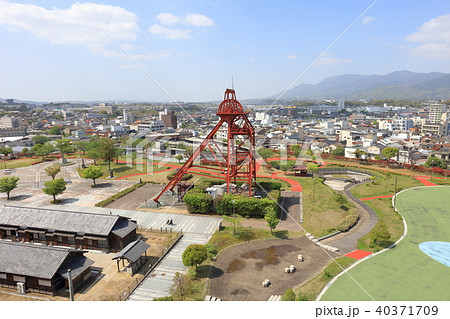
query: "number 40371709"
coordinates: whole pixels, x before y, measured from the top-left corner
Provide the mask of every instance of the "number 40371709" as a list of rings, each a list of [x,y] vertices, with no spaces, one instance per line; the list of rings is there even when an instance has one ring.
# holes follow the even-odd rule
[[[380,315],[387,315],[385,316],[391,315],[393,316],[398,315],[402,316],[403,315],[415,316],[420,315],[431,315],[433,316],[438,314],[438,307],[436,306],[382,306],[378,306],[375,312],[376,312]]]

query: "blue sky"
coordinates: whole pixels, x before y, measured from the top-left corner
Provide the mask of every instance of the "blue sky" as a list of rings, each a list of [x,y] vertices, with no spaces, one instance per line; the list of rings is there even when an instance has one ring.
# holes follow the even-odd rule
[[[226,87],[230,87],[233,75],[238,98],[257,98],[270,96],[285,90],[346,29],[372,4],[375,0],[271,1],[205,0],[158,1],[154,0],[103,1],[79,2],[70,0],[40,1],[0,0],[0,97],[40,101],[89,100],[172,101],[199,101],[220,100]],[[408,70],[418,72],[450,72],[450,2],[445,0],[379,0],[297,83],[316,83],[330,76],[352,73],[357,74],[384,74],[399,70]],[[128,53],[123,52],[116,43],[123,46]],[[153,77],[165,90],[158,86],[149,75]]]

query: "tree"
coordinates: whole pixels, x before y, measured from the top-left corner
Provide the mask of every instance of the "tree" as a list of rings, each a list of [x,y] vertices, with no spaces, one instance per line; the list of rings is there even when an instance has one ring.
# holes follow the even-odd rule
[[[270,149],[266,148],[261,148],[258,150],[258,154],[265,160],[273,156],[274,155],[274,151]]]
[[[115,159],[117,152],[117,150],[114,144],[113,140],[112,140],[108,138],[101,138],[100,141],[98,148],[98,151],[100,158],[107,162],[109,171],[111,174],[111,162]]]
[[[62,167],[58,164],[56,163],[52,165],[45,168],[45,171],[48,176],[52,177],[53,181],[55,179],[56,175],[60,172],[61,168]]]
[[[51,138],[49,138],[45,136],[39,135],[33,136],[31,140],[36,144],[40,144],[42,145],[51,140],[49,139]]]
[[[125,149],[120,148],[116,148],[116,164],[120,163],[119,162],[119,160],[120,156],[124,155],[126,153]]]
[[[54,152],[55,150],[53,146],[47,142],[45,145],[37,144],[36,145],[32,147],[33,152],[38,156],[42,156],[42,160],[44,161],[46,156]]]
[[[190,267],[194,266],[196,271],[197,270],[197,266],[207,259],[207,248],[203,245],[196,244],[192,244],[187,247],[183,253],[182,258],[183,264],[186,266]]]
[[[399,150],[397,148],[391,147],[387,147],[382,150],[382,154],[388,161],[388,165],[390,168],[390,159],[399,155]]]
[[[21,153],[25,155],[27,155],[29,151],[30,150],[26,147],[22,149]]]
[[[179,154],[174,157],[178,160],[179,164],[180,162],[184,157],[182,156],[184,155]]]
[[[8,194],[7,195],[7,200],[11,199],[10,198],[10,192],[17,187],[17,183],[19,179],[18,177],[12,176],[10,177],[4,177],[0,179],[0,192]]]
[[[384,222],[379,222],[375,227],[372,232],[372,239],[374,243],[379,245],[382,244],[386,243],[391,237],[391,235],[388,230],[386,224],[382,223]]]
[[[411,166],[411,171],[415,170],[414,169],[414,166],[417,164],[421,157],[421,153],[416,150],[417,149],[412,148],[408,150],[408,159]]]
[[[297,145],[290,145],[290,149],[293,153],[296,158],[300,155],[301,151],[301,146],[296,144]]]
[[[12,148],[11,148],[7,146],[1,146],[0,149],[0,154],[3,154],[4,156],[4,166],[6,170],[6,158],[8,155],[13,153],[13,152]]]
[[[93,186],[95,187],[96,185],[95,180],[99,178],[103,175],[103,171],[102,170],[99,166],[92,165],[83,170],[82,175],[84,178],[89,179],[93,179]]]
[[[54,197],[52,203],[56,203],[56,195],[62,194],[66,189],[66,183],[63,178],[58,178],[44,183],[45,188],[43,188],[43,192]]]
[[[368,155],[367,154],[364,150],[356,149],[354,153],[356,158],[359,159],[364,155]]]
[[[336,156],[345,156],[345,148],[341,146],[336,147],[333,151],[332,149],[331,155]]]
[[[319,164],[310,164],[307,166],[307,170],[312,173],[315,173],[319,168]]]
[[[64,163],[65,163],[64,156],[64,154],[66,154],[73,151],[73,148],[69,139],[60,139],[55,142],[55,149],[59,151],[61,155],[61,162]]]
[[[441,159],[434,156],[430,156],[432,157],[429,157],[424,165],[427,167],[433,168],[434,167],[447,168],[447,167],[446,163],[441,160]]]
[[[233,235],[237,234],[235,232],[236,227],[240,227],[241,225],[242,220],[244,219],[241,215],[232,213],[234,214],[230,215],[223,215],[222,218],[228,223],[233,225]]]
[[[272,207],[268,207],[265,214],[264,218],[270,228],[271,232],[272,235],[273,233],[273,231],[276,227],[280,221],[277,217],[277,213]]]
[[[293,290],[293,289],[289,288],[291,289],[286,290],[282,296],[281,299],[281,301],[294,301],[296,300],[296,296]]]
[[[184,301],[189,293],[191,292],[193,288],[192,285],[192,281],[188,275],[179,273],[180,272],[176,272],[174,277],[173,279],[173,283],[169,289],[169,292],[173,298],[174,301]]]
[[[48,134],[53,135],[62,135],[62,131],[60,126],[54,125],[56,126],[52,126],[48,131]]]
[[[193,154],[193,147],[191,146],[187,146],[183,154],[184,156],[184,157],[188,158],[192,156]]]
[[[190,213],[209,213],[213,205],[213,197],[206,193],[200,192],[195,189],[189,191],[184,195],[183,200],[186,204],[187,208]]]

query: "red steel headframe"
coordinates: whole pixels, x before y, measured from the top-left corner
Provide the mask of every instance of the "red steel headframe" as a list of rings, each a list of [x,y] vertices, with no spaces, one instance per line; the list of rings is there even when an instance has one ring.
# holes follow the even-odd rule
[[[193,167],[200,167],[218,170],[221,174],[227,185],[226,192],[230,193],[230,183],[240,181],[245,182],[248,186],[248,192],[250,197],[252,194],[252,183],[256,176],[255,145],[255,131],[247,116],[248,112],[244,110],[242,106],[236,99],[236,95],[234,89],[226,89],[224,96],[224,101],[220,104],[216,114],[220,117],[220,120],[177,173],[157,197],[152,200],[158,203],[163,194],[168,190],[172,191],[181,180],[182,176],[186,173]],[[195,161],[206,147],[214,157],[215,161],[208,161],[210,165],[218,166],[219,168],[206,167],[205,165],[194,165]],[[220,150],[217,144],[214,140],[214,137],[218,131],[227,131],[227,150],[226,154]],[[214,153],[213,147],[219,149],[219,154]],[[222,162],[216,155],[220,155]],[[223,125],[225,129],[221,129]],[[248,141],[247,145],[244,144]]]

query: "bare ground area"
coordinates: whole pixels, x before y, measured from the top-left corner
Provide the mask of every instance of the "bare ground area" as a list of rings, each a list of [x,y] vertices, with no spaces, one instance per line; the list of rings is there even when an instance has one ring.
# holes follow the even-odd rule
[[[212,269],[210,284],[209,295],[228,301],[235,300],[267,300],[272,295],[281,295],[288,289],[301,284],[319,273],[329,262],[330,256],[304,236],[292,239],[273,239],[257,241],[238,245],[227,249],[220,254]],[[291,265],[297,266],[297,272],[285,274],[283,269]],[[268,278],[271,283],[269,287],[263,288],[261,282]],[[297,254],[302,254],[304,258],[303,263],[297,260]],[[330,253],[334,258],[338,255]]]
[[[101,273],[90,279],[75,293],[74,300],[89,301],[118,300],[121,295],[132,285],[143,277],[145,272],[149,268],[144,266],[140,271],[133,276],[127,273],[117,271],[117,262],[112,259],[117,253],[105,253],[90,251],[84,255],[93,260],[93,270],[101,270]],[[65,289],[59,290],[55,296],[33,293],[28,293],[25,295],[16,294],[16,291],[12,289],[1,288],[0,293],[0,301],[17,301],[40,300],[51,300],[68,301],[69,297]],[[143,238],[145,242],[151,245],[146,254],[150,257],[152,263],[161,255],[161,251],[175,234],[154,232],[146,232]],[[120,269],[125,270],[121,262]],[[127,266],[127,261],[124,265]]]

